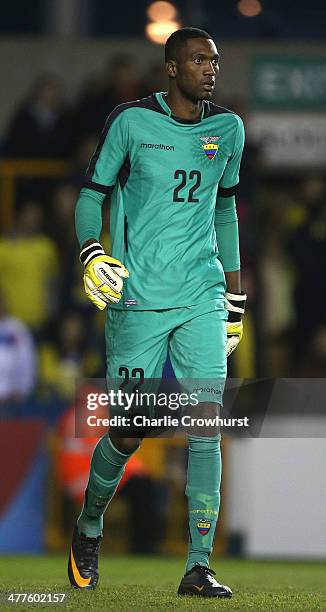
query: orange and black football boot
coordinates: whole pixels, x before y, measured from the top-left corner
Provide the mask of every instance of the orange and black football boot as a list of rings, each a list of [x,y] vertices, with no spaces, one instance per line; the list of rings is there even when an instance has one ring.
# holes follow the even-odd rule
[[[79,534],[78,529],[76,524],[73,534],[68,563],[68,574],[71,585],[77,589],[95,589],[98,583],[99,578],[98,565],[98,558],[102,535],[95,538],[86,537],[83,533]]]

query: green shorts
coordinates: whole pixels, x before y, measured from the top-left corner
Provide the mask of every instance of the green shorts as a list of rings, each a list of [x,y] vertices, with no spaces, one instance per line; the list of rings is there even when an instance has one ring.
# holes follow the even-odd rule
[[[203,401],[216,401],[221,402],[227,370],[226,349],[226,326],[227,312],[224,306],[224,297],[196,305],[156,311],[145,311],[108,309],[106,327],[107,375],[108,379],[120,379],[126,376],[137,379],[140,373],[147,379],[161,379],[168,353],[176,378],[181,381],[187,381],[186,387],[193,389],[202,388]]]

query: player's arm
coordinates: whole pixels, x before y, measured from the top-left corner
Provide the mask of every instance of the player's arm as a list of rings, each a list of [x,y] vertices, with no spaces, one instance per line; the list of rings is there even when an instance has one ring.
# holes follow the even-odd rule
[[[99,242],[102,226],[102,205],[106,196],[111,194],[114,188],[118,174],[128,152],[128,124],[125,112],[118,107],[109,116],[105,125],[95,152],[90,161],[86,174],[84,186],[81,191],[76,205],[75,218],[76,233],[81,248],[80,259],[84,267],[84,285],[86,294],[98,308],[104,309],[108,303],[117,303],[122,297],[123,278],[128,277],[128,272],[121,262],[107,255]]]
[[[227,334],[227,357],[234,351],[242,337],[243,333],[242,316],[245,310],[246,296],[241,289],[240,254],[238,224],[235,195],[239,180],[239,171],[244,142],[244,130],[242,122],[238,117],[238,126],[235,139],[233,153],[228,162],[218,188],[215,217],[216,236],[220,260],[225,273],[227,285],[227,291],[225,295],[226,307],[228,311]]]

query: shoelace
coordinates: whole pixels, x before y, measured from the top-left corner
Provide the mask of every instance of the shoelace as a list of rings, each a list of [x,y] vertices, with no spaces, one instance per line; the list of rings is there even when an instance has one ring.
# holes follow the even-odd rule
[[[217,583],[216,582],[216,580],[212,577],[216,575],[216,573],[211,568],[204,566],[199,565],[201,564],[196,564],[196,566],[195,567],[200,570],[203,574],[207,575],[207,579],[213,584]]]
[[[213,575],[216,575],[215,571],[208,567],[201,565],[197,563],[195,564],[195,568],[200,570],[201,572],[206,573]]]

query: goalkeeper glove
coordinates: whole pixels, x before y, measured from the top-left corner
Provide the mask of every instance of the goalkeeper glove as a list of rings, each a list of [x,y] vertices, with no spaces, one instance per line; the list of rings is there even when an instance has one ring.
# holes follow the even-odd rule
[[[244,293],[236,294],[226,292],[225,296],[226,306],[225,306],[228,311],[227,332],[227,343],[226,347],[227,357],[236,349],[243,335],[243,330],[242,315],[244,314],[247,297]]]
[[[84,248],[83,248],[80,254],[80,262],[85,266],[84,277],[84,285],[85,291],[89,299],[102,311],[109,303],[118,303],[122,296],[123,278],[129,277],[129,272],[120,261],[111,257],[106,255],[102,247],[99,243],[94,243]]]

